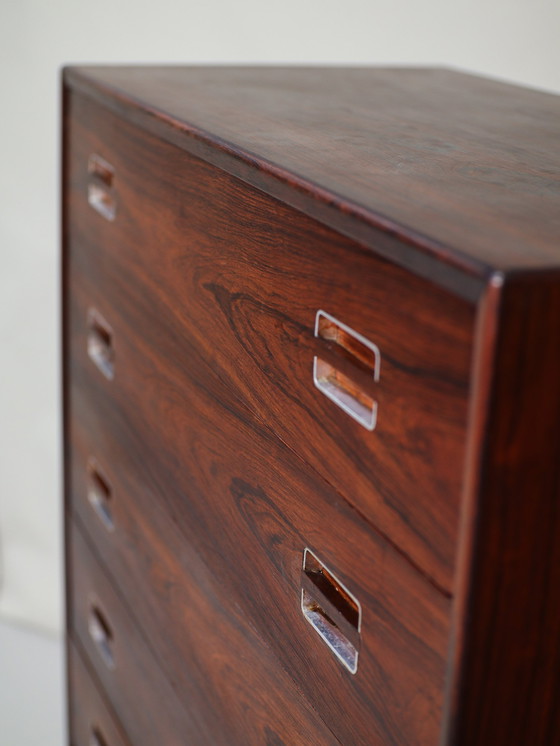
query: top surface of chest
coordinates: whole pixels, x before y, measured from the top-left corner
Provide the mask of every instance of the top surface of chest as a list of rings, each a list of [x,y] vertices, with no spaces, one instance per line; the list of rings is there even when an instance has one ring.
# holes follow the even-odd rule
[[[442,69],[188,67],[147,67],[71,68],[67,73],[72,84],[100,96],[130,119],[137,120],[195,154],[206,145],[212,146],[214,161],[243,178],[320,219],[335,207],[342,230],[356,238],[367,238],[367,226],[391,231],[420,253],[445,262],[468,274],[483,276],[494,270],[559,266],[558,235],[560,231],[560,97]]]

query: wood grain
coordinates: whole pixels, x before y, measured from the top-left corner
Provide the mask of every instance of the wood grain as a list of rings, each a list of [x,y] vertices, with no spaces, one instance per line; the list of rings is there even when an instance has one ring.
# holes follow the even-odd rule
[[[560,525],[559,503],[560,399],[557,374],[560,369],[560,274],[549,273],[498,279],[482,309],[476,369],[478,389],[473,401],[473,426],[465,494],[466,503],[457,602],[454,625],[450,690],[445,719],[444,742],[453,746],[508,745],[557,746],[560,742],[560,640],[558,633],[560,614]]]
[[[474,292],[470,277],[478,277],[480,290],[491,269],[505,269],[559,266],[558,234],[560,230],[560,97],[443,69],[228,67],[131,67],[73,68],[66,71],[65,81],[95,97],[127,119],[229,171],[286,202],[386,254],[395,261],[452,287],[457,292]],[[398,236],[398,243],[376,245],[381,231]]]
[[[124,604],[132,608],[143,631],[144,646],[152,649],[174,692],[174,701],[196,715],[198,730],[190,735],[189,744],[325,744],[333,746],[338,742],[258,637],[223,594],[223,584],[214,578],[189,545],[176,539],[176,530],[152,513],[145,517],[126,503],[118,510],[119,524],[114,536],[104,536],[86,512],[75,506],[89,538],[93,537],[106,568],[96,567],[89,545],[72,536],[76,548],[73,558],[80,566],[87,566],[80,577],[98,592],[107,607],[107,616],[116,628],[115,636],[126,631],[119,619],[127,614]],[[155,678],[144,686],[152,693],[145,705],[151,718],[158,719],[158,702],[161,695]],[[121,707],[120,699],[129,696],[135,685],[127,679],[135,674],[130,668],[119,671],[121,686],[116,692],[116,703]],[[120,582],[117,588],[126,589],[126,599],[117,601],[105,578],[105,571]],[[127,637],[120,639],[121,646],[130,646]]]
[[[186,742],[226,744],[217,723],[205,723],[202,719],[202,712],[181,701],[164,675],[155,656],[139,629],[136,621],[113,587],[76,527],[68,526],[68,545],[70,562],[69,617],[71,635],[76,639],[115,710],[130,741],[138,746],[150,746],[161,743],[177,746]],[[111,630],[115,666],[112,670],[107,666],[90,634],[88,627],[91,610],[94,603],[101,611]]]
[[[100,691],[75,643],[69,640],[68,651],[69,688],[72,693],[69,703],[70,737],[71,746],[130,746],[129,742],[106,701]],[[92,736],[97,737],[99,744],[92,740]]]
[[[164,582],[156,572],[162,547],[142,525],[155,523],[174,557],[186,566],[173,568],[179,588],[188,581],[180,579],[188,572],[187,547],[193,547],[216,578],[225,603],[240,611],[330,728],[343,743],[369,743],[430,744],[438,735],[448,630],[449,601],[413,569],[405,558],[376,534],[328,484],[313,473],[243,408],[209,369],[203,383],[195,384],[186,369],[171,368],[162,356],[163,343],[155,353],[141,337],[128,333],[121,317],[113,314],[112,322],[119,345],[119,371],[110,383],[97,371],[85,353],[84,298],[97,301],[93,286],[82,294],[83,281],[73,283],[71,403],[72,487],[75,508],[83,517],[114,572],[119,573],[119,586],[131,596],[141,623],[166,629],[166,636],[152,635],[158,644],[167,646],[166,659],[176,666],[182,628],[176,611],[165,607],[163,590],[155,601],[148,586]],[[359,674],[354,678],[343,669],[300,614],[302,552],[308,545],[359,599],[364,609]],[[115,537],[109,535],[91,510],[86,497],[87,457],[94,454],[114,488]],[[142,325],[160,323],[156,315],[142,318]],[[145,552],[150,559],[138,564]]]
[[[142,310],[128,312],[159,316],[160,325],[143,328],[143,319],[130,319],[127,334],[141,334],[154,348],[167,344],[168,362],[178,368],[192,369],[191,358],[199,359],[199,382],[205,379],[204,365],[213,369],[241,400],[300,457],[321,474],[441,589],[449,593],[452,585],[464,451],[473,307],[373,256],[365,249],[196,159],[129,126],[79,97],[74,97],[69,145],[71,154],[69,239],[73,266],[99,289],[101,312],[107,317],[124,296]],[[316,311],[322,308],[376,343],[381,349],[381,379],[375,390],[379,408],[377,429],[371,434],[333,405],[312,383],[312,364],[316,348],[313,333]],[[119,217],[111,224],[92,211],[85,199],[88,154],[99,151],[115,168]]]
[[[560,98],[444,70],[106,67],[63,71],[63,351],[68,624],[102,689],[101,701],[69,652],[72,728],[89,728],[89,708],[106,718],[103,701],[108,698],[134,744],[292,745],[297,743],[440,746],[560,746],[560,543],[558,462],[560,455],[560,251]],[[352,677],[333,657],[299,611],[303,548],[309,547],[364,606],[361,632],[342,613],[341,624],[360,649],[358,673]],[[313,355],[321,354],[351,379],[351,386],[379,402],[378,428],[369,434],[332,405],[310,382]],[[314,314],[321,307],[380,346],[381,381],[335,344],[313,339]],[[92,587],[115,618],[119,667],[104,669],[84,625]],[[87,318],[92,306],[107,321],[114,350],[114,379],[104,376],[87,356]],[[115,529],[99,521],[86,496],[87,463],[96,457],[111,485]],[[110,189],[110,209],[96,212],[87,204],[88,160],[92,152],[110,163],[97,177]]]

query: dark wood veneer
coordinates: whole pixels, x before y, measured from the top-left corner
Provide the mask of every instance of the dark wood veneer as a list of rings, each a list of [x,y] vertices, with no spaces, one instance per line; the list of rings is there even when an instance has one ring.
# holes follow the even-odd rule
[[[72,693],[69,716],[70,724],[70,743],[74,746],[131,746],[109,706],[103,699],[83,657],[77,647],[75,642],[70,641],[68,648],[69,666],[69,688]],[[99,743],[94,743],[95,736]]]
[[[419,577],[398,552],[370,532],[366,523],[323,481],[307,470],[239,405],[208,369],[203,383],[190,380],[179,369],[162,364],[162,355],[124,332],[125,326],[115,316],[114,325],[121,333],[120,359],[123,373],[108,390],[103,379],[86,358],[80,321],[85,315],[76,308],[71,401],[75,415],[90,439],[72,453],[74,496],[93,529],[101,527],[85,498],[87,452],[92,451],[103,465],[115,460],[120,467],[108,474],[115,491],[115,526],[136,510],[149,519],[164,507],[181,531],[172,546],[179,555],[183,543],[195,547],[222,584],[223,593],[236,603],[334,730],[365,744],[378,716],[395,743],[412,744],[419,735],[412,724],[422,721],[422,733],[436,729],[439,718],[438,693],[442,688],[449,605],[443,596]],[[326,560],[363,604],[365,620],[359,676],[350,680],[302,617],[299,606],[301,562],[306,545]],[[377,679],[380,668],[394,703],[404,710],[411,691],[419,690],[406,715],[391,723],[375,706],[384,707]],[[146,540],[136,539],[128,561],[130,569]],[[116,553],[123,536],[109,537],[104,529],[97,541],[114,540]],[[84,441],[83,431],[73,426],[75,446]],[[172,542],[172,526],[162,525],[161,532]],[[81,284],[76,281],[74,299],[81,298]],[[380,576],[370,568],[382,565],[385,571]],[[92,287],[84,296],[96,297]]]
[[[95,558],[79,527],[74,528],[70,536],[74,563],[78,569],[74,583],[73,606],[76,632],[102,681],[118,706],[125,727],[134,743],[198,743],[222,745],[276,743],[299,744],[314,742],[335,746],[338,742],[266,648],[234,610],[222,608],[221,585],[214,580],[189,546],[183,542],[179,555],[174,555],[153,529],[162,523],[156,519],[151,526],[147,520],[132,526],[133,533],[122,532],[113,545],[101,542],[100,547],[108,551],[102,554],[127,592],[126,604],[141,614],[141,629],[136,627],[129,610],[117,595],[105,568]],[[114,626],[117,649],[115,672],[108,671],[93,646],[83,621],[91,591],[98,596],[109,621]],[[186,573],[180,566],[180,562],[189,568]],[[142,713],[135,714],[141,702]],[[123,563],[122,553],[129,554]]]
[[[453,577],[465,433],[473,307],[383,261],[376,260],[370,252],[198,160],[125,124],[76,96],[73,111],[71,202],[72,277],[83,273],[99,289],[106,317],[109,305],[128,299],[126,337],[140,333],[163,353],[164,343],[169,364],[205,378],[204,370],[195,373],[196,353],[301,457],[322,474],[436,584],[449,592]],[[381,350],[381,380],[371,391],[379,403],[378,426],[371,434],[340,411],[314,387],[312,377],[315,313],[322,308],[378,344]],[[112,161],[118,175],[119,225],[98,218],[83,199],[87,175],[83,167],[89,152],[101,151]],[[146,178],[146,173],[164,174],[161,179]]]
[[[560,392],[557,381],[560,368],[560,272],[504,278],[497,276],[480,311],[480,331],[475,367],[477,387],[473,402],[471,442],[469,452],[453,649],[456,677],[449,694],[445,733],[448,743],[466,746],[472,744],[530,744],[550,746],[560,745],[560,637],[557,630],[560,617]]]
[[[560,524],[559,520],[560,376],[560,98],[446,70],[108,67],[65,69],[63,76],[63,339],[65,468],[70,697],[73,739],[81,746],[91,713],[103,720],[115,743],[280,744],[372,744],[384,746],[560,746]],[[378,426],[369,433],[312,386],[313,355],[337,366],[351,390],[378,403]],[[359,655],[356,675],[342,666],[304,617],[300,605],[301,584],[317,595]],[[312,333],[319,308],[380,346],[382,376],[375,382],[370,361]],[[87,630],[91,592],[108,611],[96,633],[118,636],[119,667],[107,667]],[[87,498],[92,464],[99,464],[111,521]],[[327,576],[301,579],[305,547],[327,566]]]
[[[382,244],[375,249],[393,260],[470,295],[477,286],[479,294],[492,271],[558,265],[560,157],[560,101],[555,96],[445,69],[299,68],[150,67],[72,68],[65,73],[68,82],[128,120],[208,160],[357,239],[376,244],[380,230],[396,236],[401,244]],[[453,268],[462,271],[461,282]]]
[[[69,524],[67,536],[71,566],[69,593],[69,630],[80,646],[111,701],[130,741],[138,746],[149,746],[160,743],[178,746],[190,741],[226,744],[216,722],[203,722],[201,711],[183,704],[162,672],[156,657],[142,635],[133,616],[122,601],[120,591],[115,591],[76,527]],[[108,667],[89,631],[89,622],[93,603],[100,609],[111,630],[114,661],[114,668]]]

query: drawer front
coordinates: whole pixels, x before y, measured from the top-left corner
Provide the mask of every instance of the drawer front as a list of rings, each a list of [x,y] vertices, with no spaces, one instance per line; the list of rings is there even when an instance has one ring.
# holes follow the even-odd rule
[[[273,432],[319,473],[444,590],[452,587],[463,459],[474,307],[380,259],[367,249],[339,235],[238,180],[133,127],[74,92],[70,106],[71,120],[69,139],[70,271],[83,272],[103,291],[106,304],[119,301],[122,295],[143,294],[152,315],[179,331],[174,352],[177,367],[189,366],[192,356],[200,356]],[[115,202],[112,220],[87,203],[92,177],[87,165],[92,154],[99,154],[115,171],[109,188]],[[136,330],[156,344],[159,326],[145,322]]]
[[[139,624],[148,639],[168,680],[172,682],[178,697],[205,727],[206,737],[192,738],[191,744],[226,744],[230,746],[246,746],[266,744],[320,744],[335,746],[338,742],[266,646],[239,612],[239,608],[224,596],[222,582],[214,578],[173,522],[160,510],[142,512],[143,496],[137,496],[136,489],[125,494],[126,480],[113,479],[125,469],[129,474],[130,464],[121,462],[115,470],[110,470],[114,502],[114,529],[109,532],[92,509],[83,490],[87,476],[79,467],[83,455],[91,450],[73,445],[74,484],[80,487],[74,508],[77,519],[100,552],[120,588],[126,589],[126,600],[134,610]],[[135,478],[141,485],[143,474]]]
[[[87,354],[87,306],[102,301],[98,290],[77,278],[73,286],[72,306],[70,429],[73,507],[80,512],[114,567],[127,563],[128,571],[154,582],[161,542],[157,542],[143,568],[134,559],[149,551],[154,536],[140,534],[139,524],[157,523],[171,554],[181,558],[187,546],[193,546],[221,585],[223,597],[239,608],[341,742],[370,744],[372,730],[380,741],[406,745],[436,743],[439,726],[448,633],[449,600],[421,577],[401,554],[369,527],[329,484],[302,463],[246,410],[211,371],[206,371],[204,385],[196,386],[185,371],[167,367],[165,338],[161,339],[156,353],[128,326],[119,306],[111,309],[110,321],[118,344],[118,363],[113,381],[99,375]],[[359,602],[362,610],[358,672],[353,676],[330,651],[302,613],[302,561],[307,547]],[[106,481],[112,485],[113,531],[108,529],[88,500],[88,463],[98,463]],[[119,583],[125,588],[131,583],[124,577]]]
[[[69,704],[70,726],[70,743],[74,746],[130,746],[129,742],[121,728],[108,708],[84,661],[75,644],[70,641],[67,649],[69,658],[68,663],[70,699]]]
[[[69,556],[71,564],[69,571],[70,580],[69,597],[71,634],[77,641],[100,682],[131,741],[137,746],[152,746],[159,743],[182,746],[186,743],[221,744],[227,742],[219,740],[198,721],[198,713],[179,700],[138,628],[137,623],[132,617],[93,555],[77,527],[71,525],[68,535],[70,546]]]

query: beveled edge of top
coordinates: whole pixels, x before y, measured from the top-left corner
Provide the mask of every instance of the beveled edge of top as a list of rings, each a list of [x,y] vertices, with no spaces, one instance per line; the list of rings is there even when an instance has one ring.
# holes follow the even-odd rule
[[[92,98],[135,125],[216,166],[341,233],[367,246],[385,258],[471,302],[477,302],[497,271],[505,278],[511,275],[547,273],[548,267],[503,269],[481,261],[456,248],[445,245],[430,237],[331,191],[287,169],[183,119],[179,119],[99,77],[100,72],[129,70],[135,74],[146,68],[232,68],[221,65],[66,65],[61,70],[63,89],[70,88]],[[453,69],[429,66],[413,68],[427,71],[444,69],[462,75]],[[302,66],[266,66],[234,66],[238,68],[272,67],[301,68]]]

